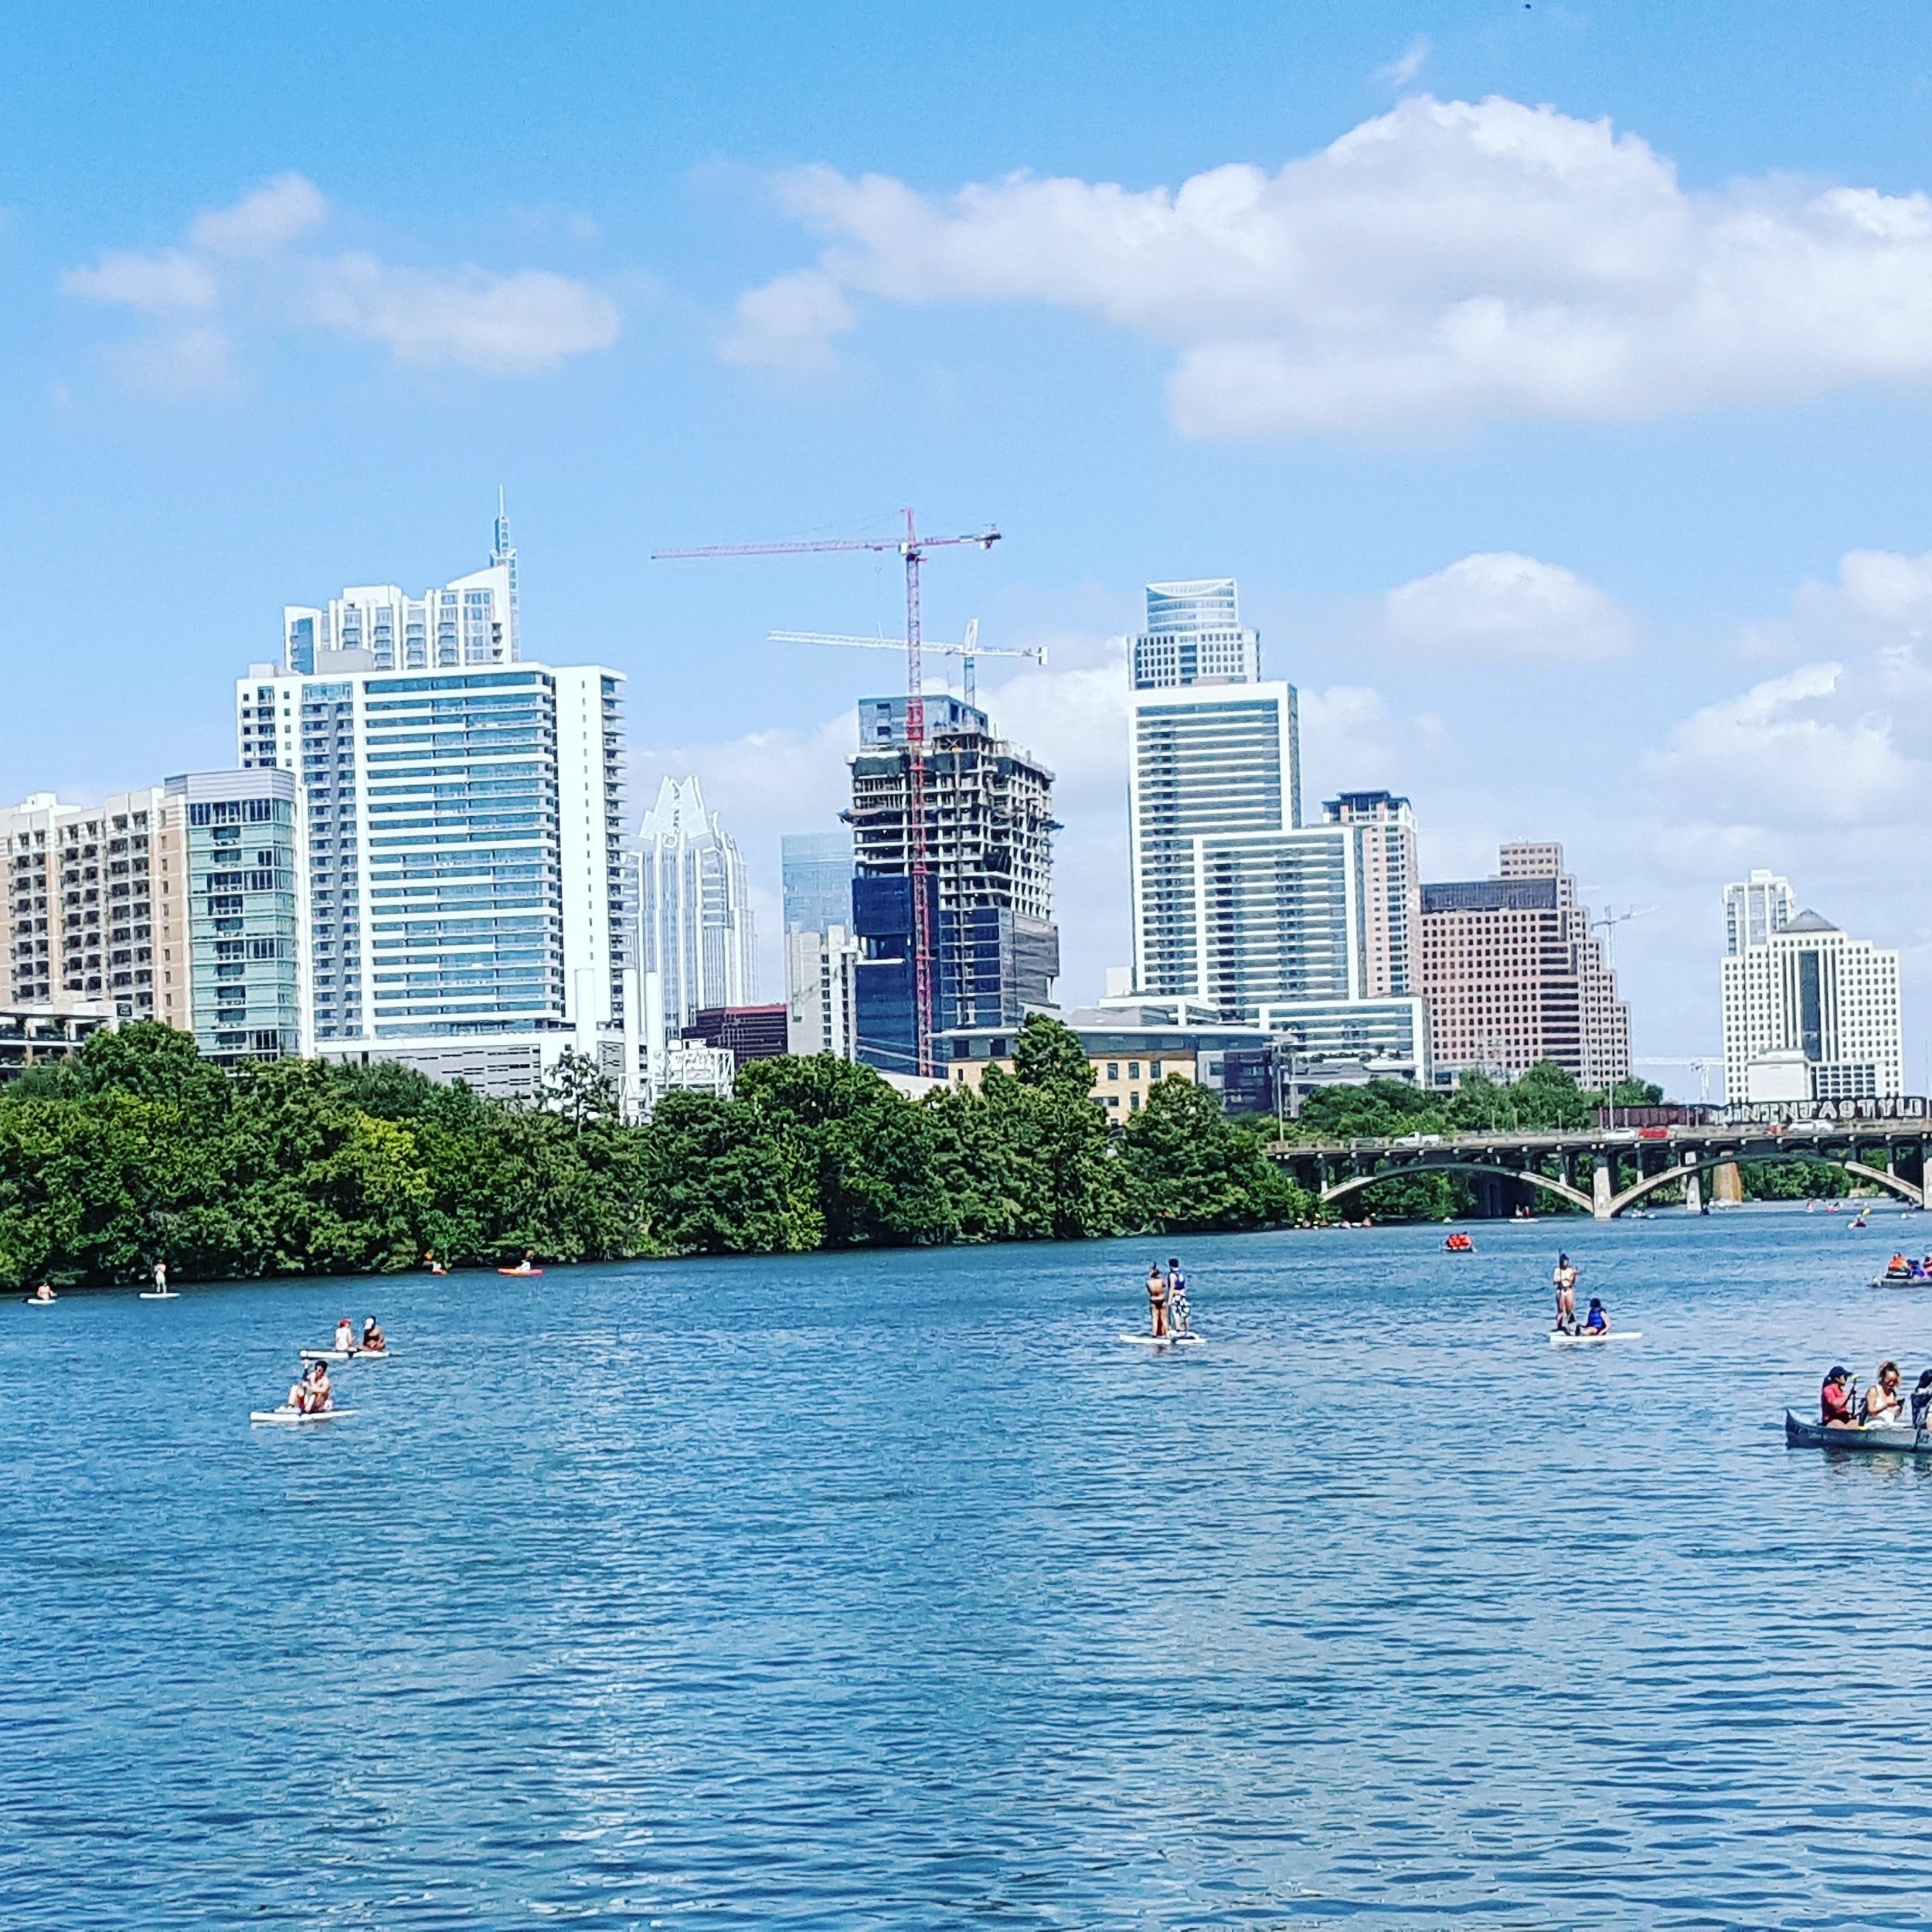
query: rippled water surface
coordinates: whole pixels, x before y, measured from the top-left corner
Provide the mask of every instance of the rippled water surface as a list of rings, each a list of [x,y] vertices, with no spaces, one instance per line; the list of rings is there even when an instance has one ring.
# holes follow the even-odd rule
[[[1176,1359],[1116,1339],[1143,1319],[1145,1243],[555,1271],[536,1284],[481,1277],[192,1289],[173,1304],[85,1295],[0,1318],[0,1926],[149,1926],[1182,1927],[1924,1926],[1932,1917],[1932,1467],[1786,1451],[1781,1410],[1810,1406],[1826,1362],[1932,1362],[1932,1297],[1865,1285],[1893,1244],[1926,1245],[1932,1222],[1882,1213],[1862,1235],[1837,1218],[1750,1210],[1620,1225],[1479,1226],[1475,1257],[1445,1257],[1428,1229],[1237,1237],[1187,1244],[1202,1349]],[[376,1311],[397,1359],[338,1372],[352,1417],[320,1429],[250,1428],[338,1314]],[[1638,1340],[1573,1354],[1546,1344],[1547,1274],[1561,1240]]]

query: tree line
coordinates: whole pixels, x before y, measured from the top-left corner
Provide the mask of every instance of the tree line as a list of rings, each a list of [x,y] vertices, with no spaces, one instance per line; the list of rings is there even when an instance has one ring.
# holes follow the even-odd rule
[[[1318,1204],[1264,1154],[1273,1126],[1230,1121],[1212,1092],[1176,1079],[1160,1083],[1141,1113],[1114,1127],[1091,1097],[1092,1071],[1076,1035],[1048,1016],[1033,1015],[1016,1037],[1014,1073],[990,1067],[978,1093],[957,1087],[911,1100],[866,1067],[825,1056],[757,1061],[741,1070],[732,1098],[673,1091],[643,1124],[623,1121],[610,1086],[583,1060],[566,1059],[539,1105],[508,1105],[387,1063],[362,1066],[300,1060],[245,1064],[231,1073],[199,1056],[191,1036],[148,1022],[93,1036],[74,1058],[33,1067],[0,1090],[0,1276],[19,1283],[133,1282],[162,1260],[182,1279],[403,1270],[433,1255],[450,1268],[498,1264],[529,1253],[550,1262],[1262,1228],[1314,1219]]]

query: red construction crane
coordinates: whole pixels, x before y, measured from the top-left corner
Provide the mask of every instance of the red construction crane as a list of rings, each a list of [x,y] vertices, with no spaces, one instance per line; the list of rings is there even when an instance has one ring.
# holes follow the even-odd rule
[[[652,553],[654,560],[867,551],[896,551],[906,561],[908,778],[908,859],[913,931],[916,1054],[919,1074],[930,1078],[936,1071],[932,1052],[934,1012],[934,964],[935,953],[928,889],[927,842],[925,807],[925,730],[920,621],[920,566],[928,550],[969,545],[988,550],[1001,537],[996,527],[972,534],[946,537],[922,536],[917,531],[914,512],[908,507],[903,536],[714,546]]]

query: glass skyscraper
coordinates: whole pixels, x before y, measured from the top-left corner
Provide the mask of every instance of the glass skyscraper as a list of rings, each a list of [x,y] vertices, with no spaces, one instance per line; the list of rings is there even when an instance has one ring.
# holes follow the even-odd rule
[[[787,835],[781,840],[783,919],[786,931],[826,933],[835,927],[849,930],[852,923],[852,884],[855,870],[851,836],[847,832]]]

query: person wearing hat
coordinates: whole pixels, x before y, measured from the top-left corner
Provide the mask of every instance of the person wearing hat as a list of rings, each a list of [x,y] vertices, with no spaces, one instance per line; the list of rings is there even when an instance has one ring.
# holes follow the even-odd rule
[[[1899,1393],[1900,1372],[1896,1362],[1888,1359],[1880,1365],[1874,1384],[1868,1389],[1863,1402],[1863,1420],[1866,1424],[1896,1425],[1903,1420],[1906,1405]]]
[[[1848,1369],[1838,1364],[1828,1369],[1820,1392],[1821,1419],[1824,1427],[1855,1428],[1859,1425],[1852,1410],[1852,1378]]]
[[[374,1317],[369,1317],[364,1321],[358,1352],[364,1353],[381,1354],[386,1352],[386,1338]]]

